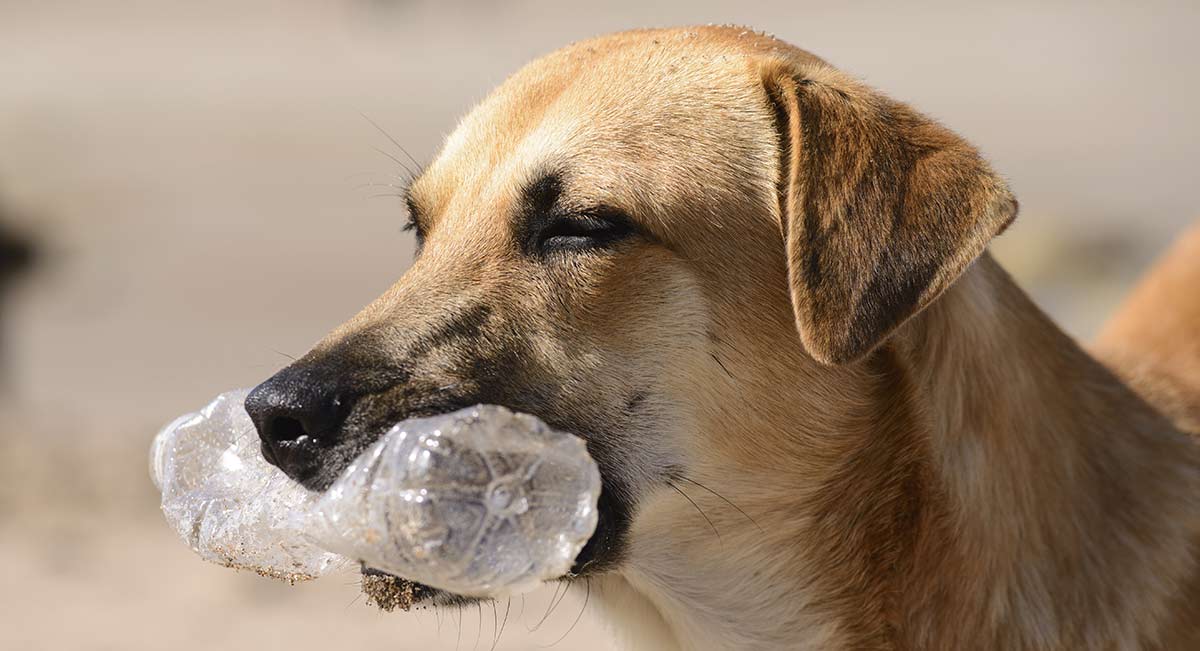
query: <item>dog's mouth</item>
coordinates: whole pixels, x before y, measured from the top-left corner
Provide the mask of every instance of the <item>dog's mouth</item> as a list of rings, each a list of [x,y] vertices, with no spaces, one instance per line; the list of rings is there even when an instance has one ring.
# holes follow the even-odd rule
[[[287,474],[295,481],[311,491],[318,492],[327,490],[347,466],[386,431],[388,427],[380,425],[372,428],[345,426],[335,439],[343,442],[337,445],[322,445],[319,439],[304,437],[276,446],[274,450],[263,445],[263,455],[273,464],[287,468]],[[461,595],[415,581],[360,563],[361,589],[368,603],[386,612],[428,607],[458,607],[481,601],[478,597]],[[420,414],[408,409],[402,418],[379,419],[384,423],[413,417],[438,415],[452,410],[427,410]]]
[[[387,612],[426,607],[458,607],[489,600],[485,598],[461,595],[363,565],[361,567],[361,588],[369,603]],[[571,581],[601,573],[615,566],[619,561],[623,531],[626,521],[613,505],[612,491],[603,484],[598,508],[599,518],[597,527],[575,560],[570,571],[555,580],[560,581]]]
[[[599,467],[601,478],[601,493],[598,503],[598,523],[596,529],[582,549],[568,572],[554,580],[567,581],[597,574],[616,566],[619,562],[631,511],[627,494],[605,469],[610,450],[603,446],[593,450],[593,441],[602,439],[583,435]],[[353,418],[343,430],[339,445],[321,446],[319,441],[300,440],[287,453],[301,456],[303,461],[290,463],[288,474],[296,481],[310,490],[324,492],[353,461],[387,430],[388,426],[364,427],[362,421],[355,423]],[[362,590],[370,603],[385,611],[404,610],[427,607],[460,607],[489,599],[462,595],[414,581],[364,564],[361,568]],[[460,407],[443,406],[439,408],[407,409],[403,418],[434,416],[453,411]],[[382,424],[397,421],[396,416],[376,420]],[[277,465],[276,460],[268,456],[268,460]]]

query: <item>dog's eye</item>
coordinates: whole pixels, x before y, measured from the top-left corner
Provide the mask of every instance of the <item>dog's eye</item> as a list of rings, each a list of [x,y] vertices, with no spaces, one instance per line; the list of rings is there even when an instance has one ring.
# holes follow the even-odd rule
[[[417,238],[421,238],[422,234],[420,230],[419,225],[415,219],[409,217],[400,230],[403,232],[413,232]]]
[[[623,215],[613,210],[598,210],[585,213],[553,218],[537,236],[537,250],[543,253],[593,250],[609,246],[630,236],[634,231],[633,224]]]
[[[418,209],[410,195],[405,197],[407,209],[407,220],[402,228],[402,232],[411,232],[415,235],[418,253],[423,246],[425,238],[425,231],[420,220]]]

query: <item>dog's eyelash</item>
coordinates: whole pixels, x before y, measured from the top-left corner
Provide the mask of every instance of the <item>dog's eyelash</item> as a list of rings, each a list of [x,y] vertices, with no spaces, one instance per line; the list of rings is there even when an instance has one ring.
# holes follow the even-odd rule
[[[401,227],[402,233],[413,233],[416,243],[414,255],[419,256],[424,246],[425,236],[424,230],[419,222],[410,215]]]
[[[564,215],[552,218],[537,236],[537,249],[543,252],[556,251],[597,249],[613,244],[626,238],[634,233],[632,222],[620,212],[605,208],[585,211],[570,215]]]
[[[425,231],[419,219],[419,212],[411,196],[411,190],[406,190],[405,195],[405,202],[407,210],[406,220],[401,229],[404,232],[414,232],[419,249],[425,238]]]

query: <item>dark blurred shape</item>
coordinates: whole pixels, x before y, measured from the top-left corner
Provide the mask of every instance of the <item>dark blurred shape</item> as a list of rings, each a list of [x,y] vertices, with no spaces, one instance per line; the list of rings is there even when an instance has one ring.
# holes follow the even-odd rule
[[[3,214],[0,212],[0,297],[11,281],[30,269],[36,259],[35,247],[30,240],[14,232],[3,221]]]
[[[5,373],[5,355],[4,342],[2,338],[7,295],[12,286],[23,276],[29,273],[36,263],[38,258],[36,245],[33,239],[14,230],[8,223],[8,215],[4,206],[0,203],[0,377]]]

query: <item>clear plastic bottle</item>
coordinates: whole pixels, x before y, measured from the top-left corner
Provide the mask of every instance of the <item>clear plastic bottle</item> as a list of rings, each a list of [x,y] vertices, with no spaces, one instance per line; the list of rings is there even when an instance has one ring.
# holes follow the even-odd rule
[[[400,422],[357,458],[324,494],[306,491],[260,457],[257,435],[242,407],[246,391],[222,394],[201,412],[179,418],[156,436],[151,456],[152,475],[161,491],[163,512],[190,546],[208,560],[292,580],[316,577],[348,558],[414,581],[465,595],[492,596],[522,592],[566,573],[596,527],[600,476],[581,439],[549,428],[535,417],[486,404],[443,415]]]

